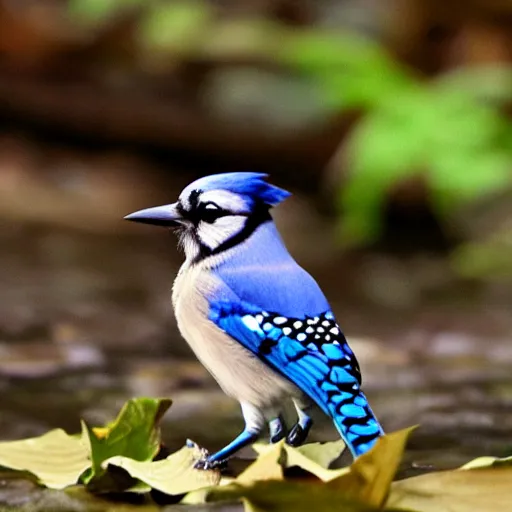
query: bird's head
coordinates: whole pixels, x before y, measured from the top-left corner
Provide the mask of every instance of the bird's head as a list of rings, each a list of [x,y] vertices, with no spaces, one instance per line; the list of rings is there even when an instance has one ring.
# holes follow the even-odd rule
[[[212,175],[201,178],[188,185],[181,193],[176,203],[141,210],[124,217],[128,220],[177,229],[188,260],[197,260],[221,253],[243,242],[262,224],[271,220],[269,210],[290,196],[289,192],[267,183],[265,174],[246,172],[237,172]]]

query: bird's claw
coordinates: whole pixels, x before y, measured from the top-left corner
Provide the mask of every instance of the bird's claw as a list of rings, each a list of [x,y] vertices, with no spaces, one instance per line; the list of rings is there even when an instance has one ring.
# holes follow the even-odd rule
[[[284,431],[282,431],[277,433],[272,437],[270,439],[270,443],[273,444],[277,443],[283,439],[285,438],[286,434]]]
[[[227,464],[227,460],[212,460],[208,457],[200,459],[196,461],[194,465],[194,469],[202,470],[206,471],[211,470],[220,469],[224,468]]]
[[[310,429],[309,425],[305,427],[302,426],[297,422],[290,431],[286,439],[286,444],[295,447],[301,446],[306,440]]]
[[[189,448],[196,450],[196,455],[197,459],[193,467],[199,470],[205,470],[205,471],[223,468],[226,464],[228,460],[212,460],[208,450],[199,446],[198,444],[191,440],[187,438],[185,445]]]

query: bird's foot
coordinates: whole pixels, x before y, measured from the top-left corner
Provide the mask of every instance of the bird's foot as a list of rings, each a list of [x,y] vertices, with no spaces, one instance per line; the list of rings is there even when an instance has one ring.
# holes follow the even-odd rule
[[[199,457],[194,464],[194,469],[204,470],[207,471],[207,470],[222,469],[226,467],[227,463],[227,459],[219,460],[213,460],[209,453],[206,449],[201,447],[196,443],[188,438],[186,441],[186,447],[196,449]]]
[[[286,438],[286,443],[291,446],[296,447],[301,446],[306,440],[310,430],[312,423],[310,422],[302,426],[300,423],[296,423],[291,430]]]
[[[195,462],[194,469],[204,470],[205,471],[219,469],[224,469],[227,465],[227,459],[223,460],[212,460],[208,457],[202,458]]]
[[[283,420],[280,415],[269,422],[270,438],[270,443],[274,444],[280,441],[286,437],[286,427]]]
[[[270,438],[270,443],[273,444],[277,443],[286,437],[286,433],[283,431],[284,432],[279,432],[279,433],[275,435]]]

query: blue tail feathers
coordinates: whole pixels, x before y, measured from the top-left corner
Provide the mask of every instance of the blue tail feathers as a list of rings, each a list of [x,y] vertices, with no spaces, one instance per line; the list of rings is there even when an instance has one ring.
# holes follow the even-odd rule
[[[363,454],[373,447],[379,437],[383,434],[383,430],[374,415],[363,392],[359,389],[355,391],[351,398],[345,398],[344,400],[337,395],[332,395],[328,406],[329,412],[338,431],[350,450],[354,457],[356,457]]]

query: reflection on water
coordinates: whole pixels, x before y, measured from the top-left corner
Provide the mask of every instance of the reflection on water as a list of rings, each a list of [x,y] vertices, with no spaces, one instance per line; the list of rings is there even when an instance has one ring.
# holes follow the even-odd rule
[[[224,395],[194,358],[178,335],[170,308],[170,286],[179,262],[172,240],[159,234],[145,237],[82,235],[31,228],[11,228],[3,233],[0,248],[0,379],[1,399],[0,433],[2,440],[37,435],[58,425],[69,431],[78,431],[80,417],[98,425],[111,419],[129,396],[172,396],[174,403],[164,422],[163,435],[172,450],[182,445],[187,436],[213,450],[232,438],[242,426],[238,405]],[[460,293],[401,310],[349,299],[356,296],[343,279],[346,269],[324,267],[316,273],[322,283],[361,363],[367,394],[387,431],[421,423],[410,444],[407,459],[419,466],[453,467],[481,454],[504,455],[512,446],[512,348],[508,312],[497,304],[482,307],[475,299]],[[313,439],[334,439],[336,434],[327,420],[321,418],[313,432]],[[368,268],[368,263],[350,272],[352,282],[364,281],[369,276],[356,274]],[[374,273],[377,284],[384,276]]]

